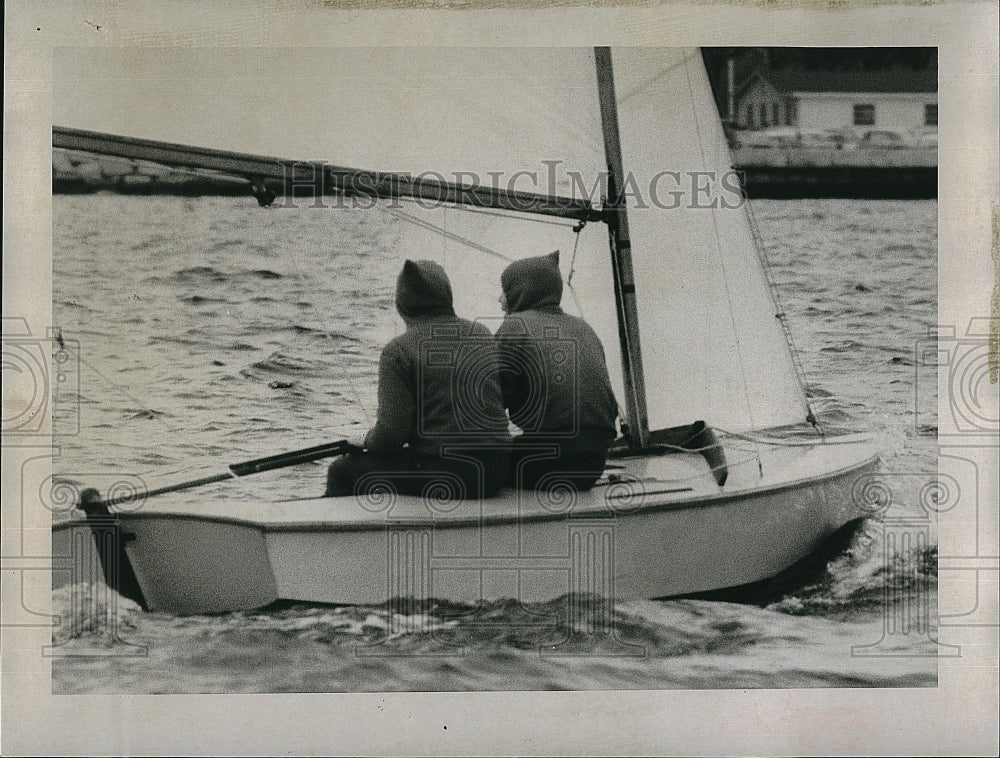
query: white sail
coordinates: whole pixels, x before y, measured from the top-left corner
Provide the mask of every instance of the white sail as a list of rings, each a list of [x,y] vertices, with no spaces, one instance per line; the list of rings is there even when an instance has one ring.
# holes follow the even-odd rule
[[[588,195],[599,204],[606,164],[592,48],[503,49],[376,49],[212,50],[59,50],[56,57],[55,123],[78,128],[383,171],[438,174],[448,181],[476,182],[543,194]],[[626,48],[613,51],[624,167],[637,192],[628,205],[650,428],[657,429],[699,420],[733,431],[803,421],[805,405],[757,256],[744,209],[692,209],[691,172],[729,170],[728,152],[698,50]],[[441,261],[451,277],[460,316],[498,320],[499,274],[509,260],[560,250],[567,288],[563,306],[587,319],[601,337],[622,408],[621,359],[606,226],[593,221],[577,236],[570,222],[545,223],[514,214],[486,215],[456,208],[427,208],[401,201],[365,211],[395,215],[398,258],[429,258]],[[678,172],[677,184],[664,171]]]
[[[658,429],[702,418],[712,425],[735,431],[804,422],[808,410],[754,244],[746,209],[736,206],[736,194],[722,183],[731,167],[729,150],[699,50],[627,48],[612,50],[624,169],[633,175],[645,208],[630,201],[628,211],[650,429]]]

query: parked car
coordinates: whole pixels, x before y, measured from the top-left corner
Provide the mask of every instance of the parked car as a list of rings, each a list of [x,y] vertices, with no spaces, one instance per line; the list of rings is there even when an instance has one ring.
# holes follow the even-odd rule
[[[736,148],[744,147],[751,148],[827,147],[831,148],[836,147],[836,143],[823,132],[818,130],[801,130],[796,127],[782,126],[784,127],[772,127],[757,131],[743,131],[733,132],[731,139],[731,147]]]
[[[859,149],[870,148],[904,148],[909,146],[908,141],[898,132],[885,129],[873,129],[863,133],[857,144]]]
[[[856,147],[859,140],[859,135],[853,128],[847,127],[839,128],[828,128],[823,131],[836,149],[852,149]]]
[[[791,126],[774,126],[762,130],[762,134],[768,139],[772,141],[775,146],[788,146],[796,144],[800,141],[800,131],[797,127]]]
[[[836,140],[829,134],[825,131],[815,130],[800,130],[798,143],[803,147],[836,149],[838,146]]]
[[[753,130],[735,131],[731,141],[732,148],[771,148],[784,146],[787,140],[766,130],[755,131]]]
[[[936,126],[924,126],[913,128],[910,132],[910,145],[913,147],[937,147],[938,143],[938,134]]]

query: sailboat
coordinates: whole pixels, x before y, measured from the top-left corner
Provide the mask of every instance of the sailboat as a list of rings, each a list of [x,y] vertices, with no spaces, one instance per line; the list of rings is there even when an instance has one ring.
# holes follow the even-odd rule
[[[424,498],[386,495],[282,501],[205,502],[186,482],[122,502],[90,493],[87,515],[53,527],[53,555],[69,556],[148,609],[186,614],[257,608],[281,600],[315,603],[378,604],[397,597],[442,598],[461,603],[512,598],[529,603],[581,592],[612,598],[660,598],[738,587],[769,579],[811,555],[832,535],[870,515],[853,493],[878,464],[877,441],[869,434],[824,435],[809,406],[748,207],[733,192],[730,153],[699,49],[480,49],[417,54],[411,51],[351,52],[355,62],[376,55],[383,85],[344,75],[344,152],[363,169],[54,126],[53,146],[243,177],[262,206],[306,188],[322,197],[377,199],[401,207],[423,229],[443,230],[451,246],[442,255],[454,285],[459,315],[488,318],[483,303],[495,300],[500,269],[510,258],[573,248],[561,258],[569,303],[596,328],[605,346],[621,407],[623,435],[596,487],[584,493],[505,490],[498,498],[456,501],[436,490]],[[194,483],[214,481],[343,452],[333,445],[288,456],[272,455]],[[364,127],[371,92],[388,93],[379,112],[389,138]],[[540,176],[544,186],[485,178]],[[497,83],[486,103],[469,95]]]

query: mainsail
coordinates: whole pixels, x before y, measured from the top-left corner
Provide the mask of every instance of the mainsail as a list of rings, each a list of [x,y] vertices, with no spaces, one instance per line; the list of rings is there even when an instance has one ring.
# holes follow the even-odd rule
[[[587,197],[599,207],[606,196],[608,176],[594,50],[587,48],[376,49],[321,50],[79,51],[63,48],[56,57],[55,123],[139,137],[417,175],[422,172],[459,185],[489,185],[548,195]],[[698,49],[622,48],[611,51],[638,317],[650,429],[661,429],[702,419],[725,430],[742,431],[805,421],[807,408],[756,251],[747,212],[736,200],[727,146]],[[540,218],[393,199],[363,206],[358,212],[391,213],[404,225],[398,257],[437,259],[451,275],[459,315],[497,323],[500,272],[510,260],[559,250],[568,287],[563,307],[588,319],[602,339],[621,405],[625,409],[619,336],[607,231],[604,223]],[[140,96],[142,108],[122,110]]]

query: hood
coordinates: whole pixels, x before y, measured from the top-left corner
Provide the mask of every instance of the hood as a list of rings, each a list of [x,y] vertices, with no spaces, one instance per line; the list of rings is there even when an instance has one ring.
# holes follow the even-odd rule
[[[436,262],[424,260],[413,261],[406,260],[397,280],[395,304],[398,312],[404,319],[440,315],[454,315],[452,290],[447,275],[442,267]]]
[[[559,264],[559,251],[546,255],[518,260],[508,266],[501,275],[501,284],[507,303],[507,313],[514,313],[527,310],[548,309],[558,309],[561,299],[563,286]]]

